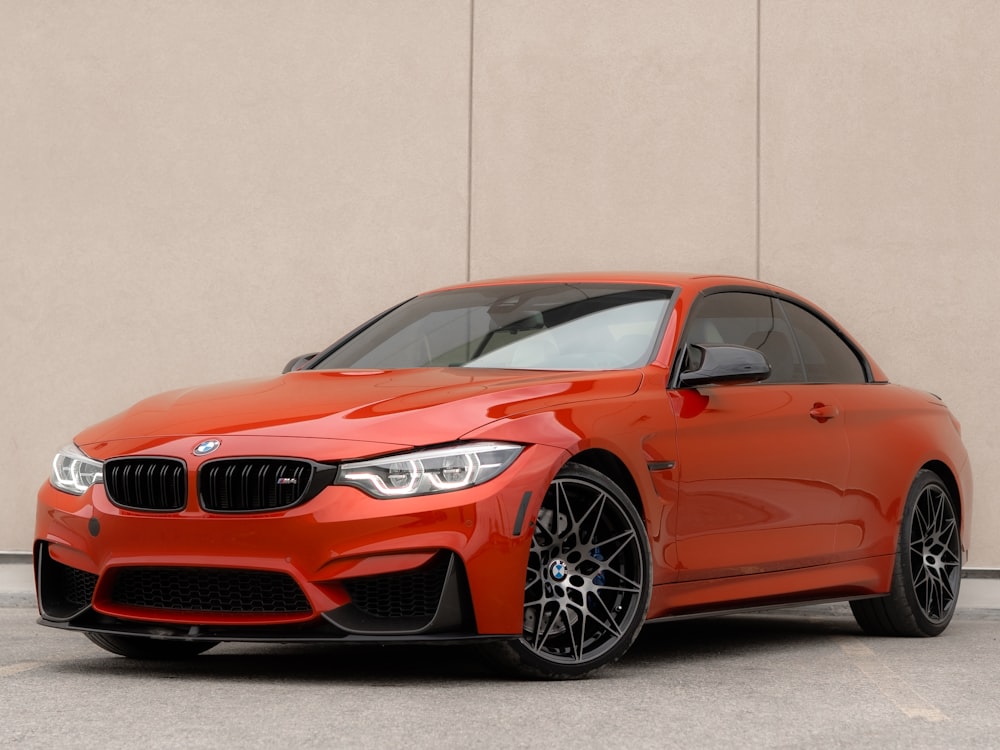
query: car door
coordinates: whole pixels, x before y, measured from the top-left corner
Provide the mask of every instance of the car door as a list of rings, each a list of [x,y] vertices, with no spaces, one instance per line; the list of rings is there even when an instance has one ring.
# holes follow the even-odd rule
[[[790,324],[777,297],[745,291],[724,291],[704,296],[694,307],[684,333],[684,344],[717,343],[746,346],[762,351],[772,367],[772,375],[762,383],[726,384],[672,390],[669,395],[677,420],[677,473],[679,484],[676,533],[680,581],[752,574],[821,564],[832,560],[850,460],[846,431],[831,387],[810,382]]]
[[[836,419],[843,425],[852,456],[865,459],[887,450],[892,436],[885,426],[898,417],[900,406],[894,397],[893,389],[872,383],[869,370],[860,354],[839,333],[834,326],[806,307],[783,300],[782,309],[794,334],[798,351],[801,356],[807,380],[837,412]],[[874,546],[881,544],[881,553],[895,549],[896,528],[878,499],[888,494],[877,490],[881,483],[870,478],[873,474],[881,479],[884,473],[873,460],[854,460],[851,464],[847,490],[839,501],[834,546],[837,561],[865,556]]]

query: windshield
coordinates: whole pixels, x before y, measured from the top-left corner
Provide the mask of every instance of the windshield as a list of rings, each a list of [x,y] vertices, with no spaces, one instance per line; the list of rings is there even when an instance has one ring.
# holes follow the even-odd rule
[[[655,353],[672,290],[666,288],[617,284],[517,284],[454,290],[419,296],[395,308],[318,359],[309,369],[393,369],[435,367],[462,367],[561,370],[623,369],[645,365]]]

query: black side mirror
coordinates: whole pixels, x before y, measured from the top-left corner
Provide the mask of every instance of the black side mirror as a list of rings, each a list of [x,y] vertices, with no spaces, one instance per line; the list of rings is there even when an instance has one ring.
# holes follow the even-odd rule
[[[680,387],[696,387],[702,385],[728,383],[733,384],[758,382],[770,376],[771,368],[763,354],[755,349],[733,345],[691,344],[689,348],[685,369],[680,375],[679,382]]]
[[[314,352],[296,357],[289,361],[282,370],[282,374],[284,374],[302,369],[306,365],[316,357],[317,353]]]

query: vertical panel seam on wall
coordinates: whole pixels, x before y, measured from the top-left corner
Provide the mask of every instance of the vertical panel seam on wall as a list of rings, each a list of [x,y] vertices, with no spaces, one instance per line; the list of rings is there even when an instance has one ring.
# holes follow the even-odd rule
[[[467,238],[465,280],[471,282],[473,211],[473,134],[474,90],[474,62],[475,0],[470,0],[469,5],[469,73],[468,98],[467,165]]]
[[[762,0],[757,0],[756,7],[756,91],[755,114],[755,148],[756,152],[755,177],[755,258],[756,278],[760,280],[761,274],[761,12]]]

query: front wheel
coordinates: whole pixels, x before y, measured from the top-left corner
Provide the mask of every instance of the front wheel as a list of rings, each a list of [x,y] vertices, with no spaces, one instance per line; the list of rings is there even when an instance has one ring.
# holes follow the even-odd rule
[[[531,544],[525,584],[523,632],[519,639],[491,645],[489,655],[505,670],[517,676],[546,679],[569,679],[581,677],[620,658],[634,641],[645,618],[651,595],[651,559],[645,526],[635,506],[614,482],[599,472],[582,465],[569,464],[559,472],[547,492],[538,515]]]
[[[959,593],[962,557],[959,524],[955,503],[948,488],[936,474],[926,469],[918,473],[909,492],[902,518],[890,592],[884,597],[853,601],[851,607],[856,620],[863,630],[872,635],[924,637],[937,635],[944,631],[953,617]]]
[[[96,645],[114,654],[136,659],[172,661],[192,658],[218,644],[213,641],[191,641],[156,639],[139,636],[129,636],[87,632],[86,637]]]

